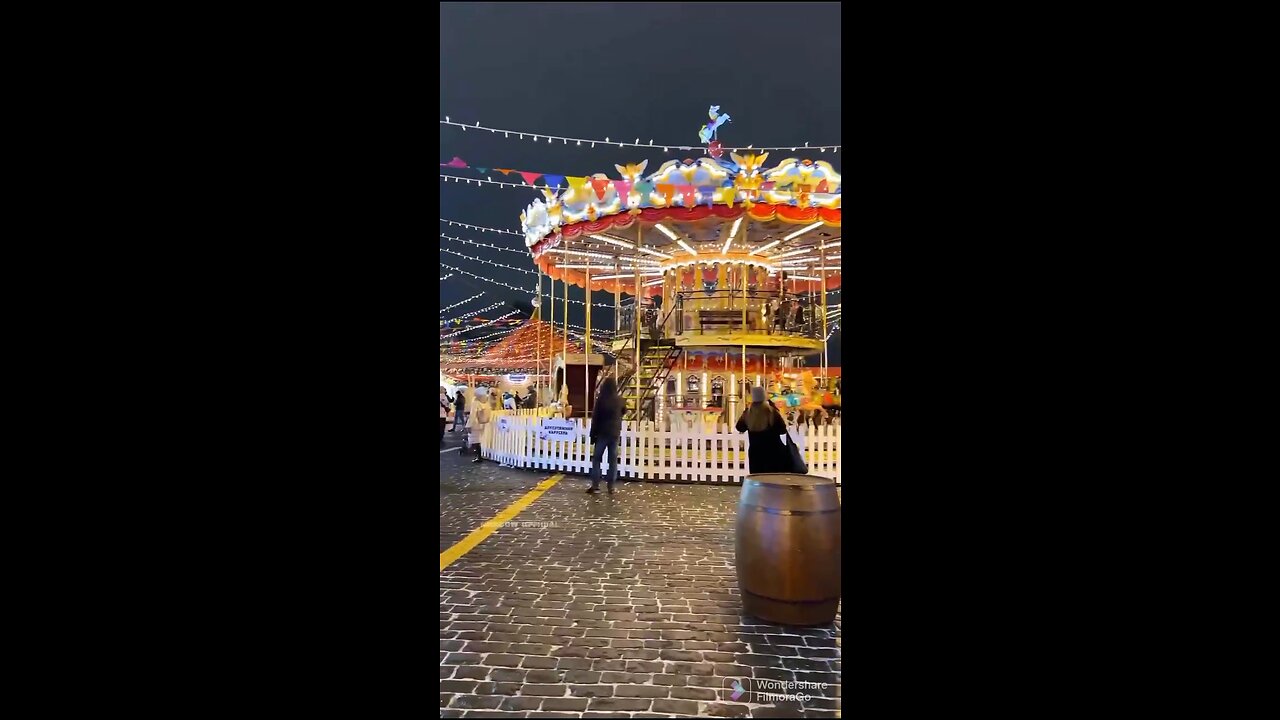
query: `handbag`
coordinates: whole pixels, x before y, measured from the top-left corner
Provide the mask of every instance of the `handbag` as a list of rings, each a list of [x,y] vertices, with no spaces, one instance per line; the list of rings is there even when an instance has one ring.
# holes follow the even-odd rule
[[[786,442],[790,458],[791,472],[798,474],[807,474],[808,471],[807,464],[805,463],[799,448],[794,441],[791,436],[790,430],[788,430]]]

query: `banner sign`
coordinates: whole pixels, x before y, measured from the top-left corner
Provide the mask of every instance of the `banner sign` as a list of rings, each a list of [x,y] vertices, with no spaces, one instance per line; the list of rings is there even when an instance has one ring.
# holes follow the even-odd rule
[[[510,426],[510,418],[506,416],[498,418],[498,432],[507,432]]]
[[[506,377],[510,383],[518,384],[526,382],[527,378],[527,374],[510,374]]]
[[[577,429],[577,425],[573,420],[551,419],[546,419],[542,421],[538,434],[539,439],[562,440],[571,440],[576,437]]]

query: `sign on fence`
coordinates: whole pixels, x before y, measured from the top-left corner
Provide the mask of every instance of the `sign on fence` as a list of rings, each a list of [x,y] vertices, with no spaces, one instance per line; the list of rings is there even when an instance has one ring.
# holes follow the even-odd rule
[[[539,439],[546,440],[570,440],[576,437],[576,423],[571,420],[544,419],[541,423],[538,434]]]
[[[499,432],[507,432],[510,426],[510,418],[506,416],[498,418],[498,428]]]

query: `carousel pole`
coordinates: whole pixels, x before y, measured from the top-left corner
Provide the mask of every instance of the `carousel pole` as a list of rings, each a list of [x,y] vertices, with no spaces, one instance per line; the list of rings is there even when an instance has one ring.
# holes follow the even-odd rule
[[[635,292],[633,304],[633,329],[635,342],[634,355],[634,380],[636,404],[635,409],[636,413],[635,417],[637,429],[641,420],[640,351],[640,303],[641,279],[638,269],[634,275],[635,281],[634,286]],[[639,249],[642,245],[642,225],[637,217],[637,223],[636,259],[633,263],[633,267],[639,267]]]
[[[745,342],[747,326],[747,302],[748,294],[747,290],[748,280],[748,272],[743,272],[743,322],[744,340],[742,348],[742,371],[744,383],[746,382],[746,349],[747,347]],[[745,262],[742,267],[746,270]]]
[[[589,416],[592,387],[590,381],[591,327],[591,307],[590,262],[585,270],[585,323],[584,346],[584,418]]]
[[[825,244],[819,244],[820,260],[822,331],[824,341],[822,359],[822,373],[824,392],[828,384],[827,376],[828,370],[828,350],[829,338],[827,334],[827,270],[825,258]]]
[[[535,406],[540,406],[541,397],[540,378],[540,356],[541,320],[541,314],[539,309],[541,305],[541,285],[542,275],[541,268],[539,267],[536,296],[539,308],[535,308],[535,312],[537,316],[535,358],[535,374],[534,391]]]
[[[554,377],[554,354],[553,350],[554,340],[554,313],[555,305],[554,278],[549,276],[550,280],[549,295],[550,316],[549,337],[548,349],[549,353],[548,380],[549,390],[553,388],[552,384]]]
[[[566,363],[566,368],[565,387],[567,388],[568,381],[567,372],[568,327],[567,319],[568,317],[568,290],[569,284],[567,276],[564,281],[564,294],[563,317],[562,323],[563,325],[563,348],[562,352]]]

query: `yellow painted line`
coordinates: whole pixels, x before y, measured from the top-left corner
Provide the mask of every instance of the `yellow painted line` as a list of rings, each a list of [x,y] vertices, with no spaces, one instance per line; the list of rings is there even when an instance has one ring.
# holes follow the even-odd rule
[[[442,571],[475,547],[500,527],[524,510],[534,501],[564,477],[562,473],[558,473],[545,479],[531,490],[492,519],[486,522],[440,555],[440,570]]]

